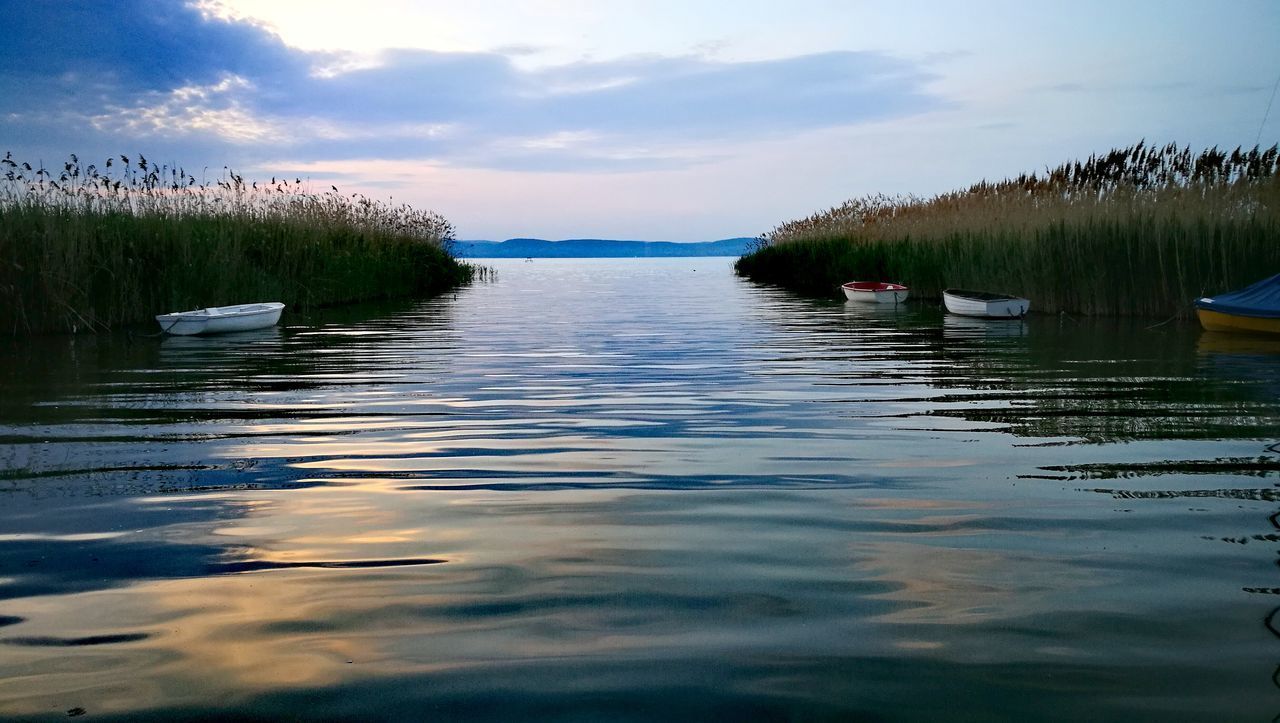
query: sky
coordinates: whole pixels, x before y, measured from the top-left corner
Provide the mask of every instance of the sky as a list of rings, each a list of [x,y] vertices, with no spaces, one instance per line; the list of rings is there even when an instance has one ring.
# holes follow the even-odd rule
[[[1268,107],[1280,76],[1280,1],[1201,2],[1129,0],[1058,2],[975,0],[968,2],[781,0],[419,0],[65,0],[0,0],[6,39],[0,46],[0,151],[33,163],[139,154],[215,179],[227,165],[248,179],[286,176],[440,212],[455,225],[459,239],[598,238],[693,241],[762,234],[778,224],[869,193],[931,195],[1060,163],[1142,140],[1202,147],[1270,146],[1280,140],[1280,107]]]

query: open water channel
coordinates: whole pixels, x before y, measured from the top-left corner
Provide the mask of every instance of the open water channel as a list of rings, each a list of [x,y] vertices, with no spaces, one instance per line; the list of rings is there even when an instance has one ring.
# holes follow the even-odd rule
[[[1023,322],[963,321],[924,303],[893,310],[802,299],[734,277],[728,259],[492,261],[498,278],[428,302],[289,315],[273,330],[207,338],[130,338],[124,334],[0,341],[0,718],[222,717],[399,719],[1110,719],[1269,720],[1280,711],[1280,341],[1206,335],[1190,324],[1035,316]]]

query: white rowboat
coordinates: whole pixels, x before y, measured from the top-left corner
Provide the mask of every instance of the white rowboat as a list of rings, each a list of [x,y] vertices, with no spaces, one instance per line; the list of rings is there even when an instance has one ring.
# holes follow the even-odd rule
[[[159,315],[155,317],[163,332],[176,335],[192,335],[254,330],[273,326],[278,322],[285,304],[277,302],[258,303],[217,307]]]
[[[905,302],[909,294],[908,287],[898,284],[879,282],[848,282],[841,286],[847,299],[851,301],[896,304]]]
[[[1021,318],[1028,312],[1031,303],[1028,299],[997,293],[956,289],[948,289],[943,292],[944,305],[950,313],[964,316],[990,318]]]

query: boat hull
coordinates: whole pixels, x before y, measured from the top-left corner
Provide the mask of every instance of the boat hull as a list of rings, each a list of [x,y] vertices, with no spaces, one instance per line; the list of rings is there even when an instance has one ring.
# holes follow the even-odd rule
[[[899,304],[905,302],[909,295],[909,289],[905,286],[894,284],[874,284],[867,282],[852,282],[841,286],[847,300],[856,302],[890,304]]]
[[[276,302],[221,307],[159,315],[155,317],[164,333],[183,336],[224,333],[255,330],[271,327],[278,323],[285,304]]]
[[[949,313],[971,317],[1005,319],[1023,317],[1029,311],[1030,301],[1024,298],[1008,296],[990,295],[1000,297],[985,299],[944,291],[943,298],[945,307]]]
[[[1207,330],[1212,331],[1280,334],[1280,318],[1273,318],[1253,317],[1226,313],[1202,308],[1197,308],[1197,314],[1202,325]]]

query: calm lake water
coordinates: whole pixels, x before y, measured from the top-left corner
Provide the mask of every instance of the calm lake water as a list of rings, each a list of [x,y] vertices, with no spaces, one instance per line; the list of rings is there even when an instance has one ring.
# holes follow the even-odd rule
[[[923,303],[896,310],[801,299],[733,277],[730,259],[492,261],[498,278],[428,302],[287,315],[278,329],[216,338],[58,337],[0,344],[0,718],[216,717],[414,719],[1108,719],[1269,720],[1280,711],[1280,446],[1280,342],[1208,335],[1189,324],[1037,317],[1021,322],[963,321]]]

